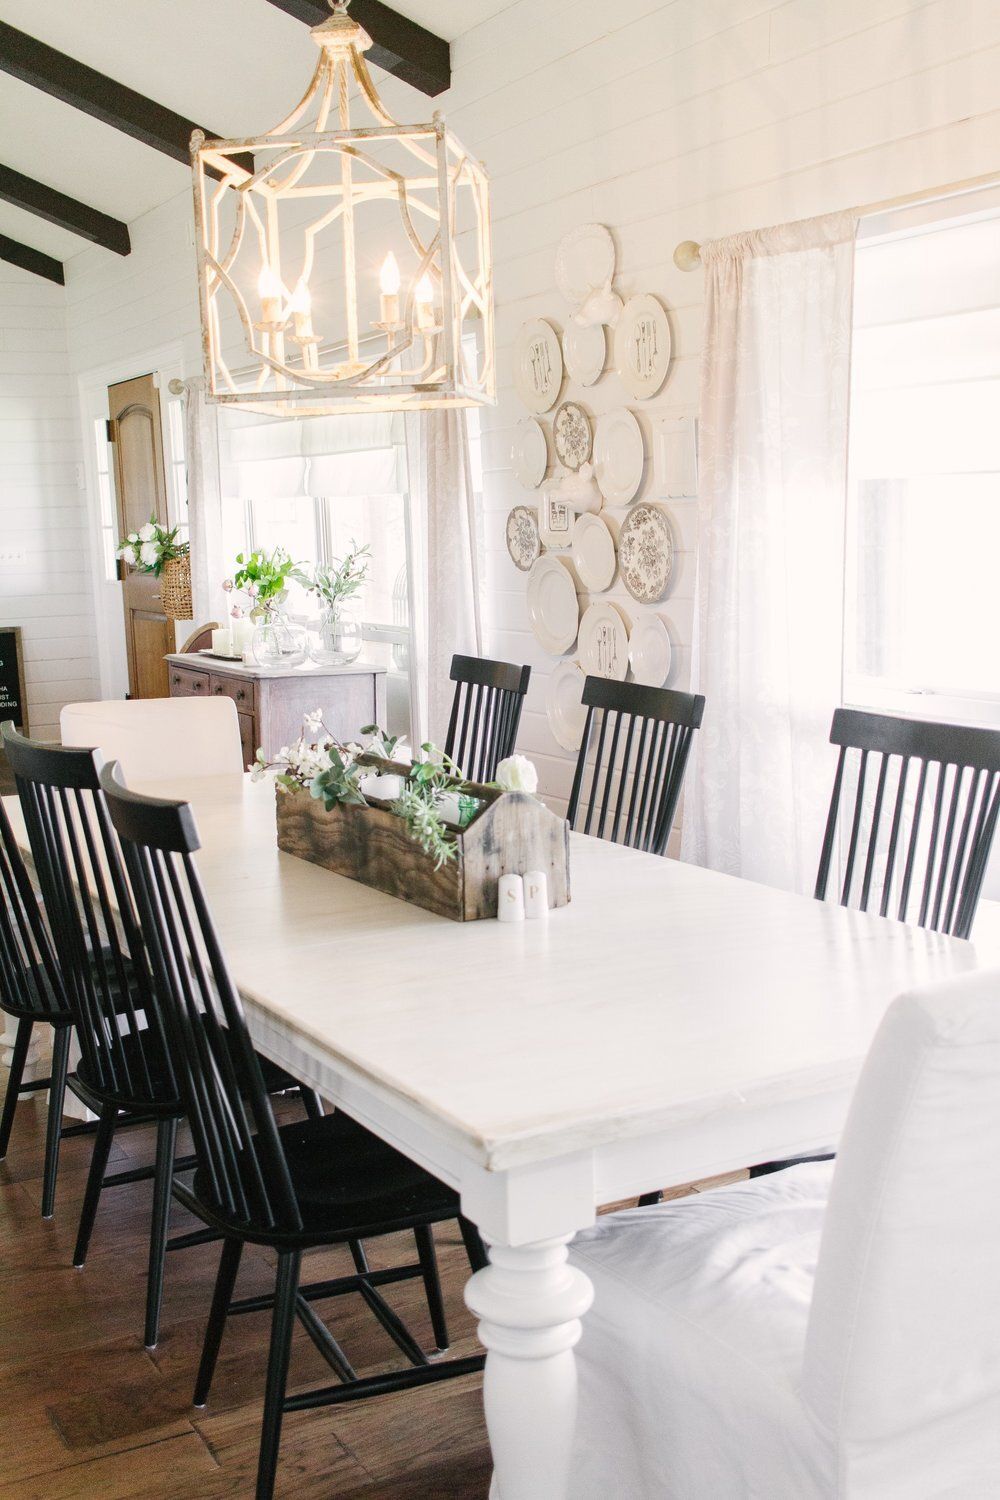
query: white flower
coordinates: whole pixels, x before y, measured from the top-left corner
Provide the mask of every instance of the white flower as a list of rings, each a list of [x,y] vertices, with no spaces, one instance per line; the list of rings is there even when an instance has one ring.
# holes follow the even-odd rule
[[[150,542],[156,537],[156,526],[152,521],[145,524],[138,532],[138,539],[143,542]]]
[[[140,562],[147,567],[153,567],[157,563],[159,556],[159,548],[155,542],[145,541],[141,545],[139,551]]]
[[[135,547],[139,542],[139,537],[137,533],[131,533],[127,538],[128,543]]]
[[[267,768],[259,762],[254,764],[251,773],[251,782],[257,783],[264,779],[267,773]]]
[[[222,584],[222,589],[227,593],[232,591],[234,586],[231,579],[225,579]]]
[[[506,791],[514,791],[535,794],[538,784],[538,774],[534,765],[526,756],[515,754],[501,761],[497,767],[496,781]]]
[[[119,549],[117,554],[118,558],[127,561],[133,561],[133,549],[131,545],[127,543]]]
[[[323,710],[318,708],[313,711],[304,715],[303,720],[303,726],[306,731],[312,734],[316,734],[322,726],[323,716]]]

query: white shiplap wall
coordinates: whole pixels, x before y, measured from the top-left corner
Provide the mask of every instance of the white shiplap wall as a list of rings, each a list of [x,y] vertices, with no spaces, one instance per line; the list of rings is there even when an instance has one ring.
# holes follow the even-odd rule
[[[6,263],[0,263],[0,623],[22,626],[30,732],[45,738],[57,735],[59,710],[66,701],[97,696],[85,495],[81,486],[79,422],[68,362],[63,289]]]
[[[568,313],[554,285],[553,258],[561,235],[582,221],[599,220],[613,228],[619,249],[619,289],[659,294],[669,308],[676,356],[667,384],[652,403],[635,403],[650,449],[654,418],[696,412],[701,329],[701,276],[677,272],[670,259],[676,243],[799,218],[1000,169],[1000,113],[996,88],[1000,55],[1000,7],[988,0],[608,0],[517,0],[453,44],[454,88],[433,106],[402,84],[386,83],[384,98],[400,119],[420,119],[440,105],[465,143],[483,157],[493,176],[501,391],[497,409],[484,413],[486,571],[484,607],[490,653],[533,664],[534,674],[520,744],[540,765],[543,790],[558,806],[567,796],[572,763],[551,738],[543,706],[551,662],[536,645],[527,627],[523,578],[508,560],[502,533],[508,508],[527,498],[510,473],[509,448],[521,408],[511,386],[511,345],[524,319],[544,315],[561,327]],[[179,168],[178,197],[133,224],[133,255],[125,261],[88,249],[69,263],[67,297],[70,361],[75,371],[134,356],[139,373],[144,350],[181,338],[191,371],[197,368],[198,342],[188,188]],[[667,503],[683,551],[663,611],[676,645],[674,684],[687,685],[693,608],[695,520],[693,503]],[[581,397],[594,415],[625,401],[618,377],[608,374]],[[641,495],[657,497],[651,465]],[[629,614],[632,604],[617,585],[611,594]]]

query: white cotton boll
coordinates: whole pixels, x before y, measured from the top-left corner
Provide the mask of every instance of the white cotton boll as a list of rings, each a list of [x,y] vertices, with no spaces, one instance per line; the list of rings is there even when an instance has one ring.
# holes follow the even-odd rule
[[[139,550],[140,561],[146,566],[152,567],[158,562],[159,551],[157,546],[154,542],[144,541]]]
[[[501,761],[497,767],[496,781],[504,790],[535,794],[538,784],[538,774],[534,765],[526,756],[515,754]]]

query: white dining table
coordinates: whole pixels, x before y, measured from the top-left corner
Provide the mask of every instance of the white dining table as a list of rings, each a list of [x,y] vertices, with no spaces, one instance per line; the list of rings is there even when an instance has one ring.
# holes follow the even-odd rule
[[[605,1203],[835,1143],[863,1057],[888,1003],[899,992],[979,965],[976,945],[574,834],[571,838],[572,902],[543,921],[454,923],[276,850],[273,786],[231,775],[138,787],[192,802],[202,842],[197,862],[257,1047],[458,1191],[463,1209],[490,1245],[490,1265],[469,1279],[466,1296],[487,1352],[484,1400],[494,1463],[493,1500],[566,1500],[576,1406],[574,1352],[593,1291],[584,1273],[568,1264],[567,1245]]]

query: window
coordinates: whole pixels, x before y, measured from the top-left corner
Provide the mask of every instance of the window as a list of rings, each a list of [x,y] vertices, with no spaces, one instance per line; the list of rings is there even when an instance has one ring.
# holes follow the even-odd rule
[[[387,727],[393,734],[410,734],[409,515],[403,418],[383,415],[272,421],[224,411],[220,420],[223,491],[223,543],[227,560],[248,549],[282,546],[303,565],[339,561],[354,542],[370,545],[372,554],[367,583],[353,602],[362,621],[365,659],[387,668]],[[305,624],[317,617],[320,604],[299,584],[289,589],[288,612]]]
[[[1000,208],[992,203],[957,221],[954,201],[923,208],[938,218],[902,228],[889,217],[859,241],[856,262],[845,604],[845,702],[930,718],[1000,724],[1000,626],[995,562],[1000,553]]]
[[[105,581],[116,582],[118,576],[116,555],[118,522],[111,473],[112,452],[107,433],[107,418],[94,418],[93,427],[95,450],[95,468],[98,490],[101,564]]]

